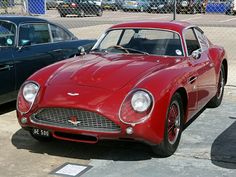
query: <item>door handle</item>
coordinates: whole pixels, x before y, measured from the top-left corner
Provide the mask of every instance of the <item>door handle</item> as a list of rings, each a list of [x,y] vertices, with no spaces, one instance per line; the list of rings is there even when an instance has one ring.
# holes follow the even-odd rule
[[[189,84],[193,84],[197,79],[197,76],[192,76],[194,77],[190,77],[188,81]]]
[[[14,66],[10,65],[2,65],[4,66],[0,66],[0,71],[7,70],[12,70],[10,69]]]

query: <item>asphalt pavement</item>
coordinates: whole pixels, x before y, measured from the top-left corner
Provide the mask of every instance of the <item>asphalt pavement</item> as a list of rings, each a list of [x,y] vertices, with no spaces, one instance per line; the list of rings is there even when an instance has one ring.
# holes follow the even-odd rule
[[[148,145],[136,142],[126,142],[104,141],[94,145],[79,143],[66,142],[57,140],[47,143],[40,143],[35,140],[24,130],[18,125],[15,113],[15,103],[11,103],[0,107],[0,142],[1,146],[0,151],[0,177],[24,177],[26,176],[35,177],[56,176],[49,173],[65,163],[73,163],[87,165],[92,165],[91,169],[81,176],[86,177],[119,177],[123,176],[136,177],[141,177],[145,176],[154,177],[168,177],[172,176],[181,177],[197,176],[201,177],[205,176],[212,177],[235,177],[236,175],[236,117],[236,87],[226,87],[223,102],[221,106],[215,109],[205,109],[183,132],[179,147],[176,153],[170,157],[166,158],[160,158],[155,156]]]

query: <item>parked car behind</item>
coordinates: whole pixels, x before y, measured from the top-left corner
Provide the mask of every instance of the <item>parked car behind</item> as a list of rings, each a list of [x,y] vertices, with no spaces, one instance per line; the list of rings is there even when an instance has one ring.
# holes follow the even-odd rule
[[[103,0],[102,3],[102,7],[105,11],[105,9],[116,11],[120,9],[122,9],[123,0]]]
[[[139,11],[141,12],[146,11],[148,10],[149,2],[148,0],[125,0],[122,6],[123,11]]]
[[[192,14],[201,13],[205,13],[204,10],[205,10],[204,5],[204,1],[200,0],[178,0],[177,3],[176,8],[176,12],[179,13],[187,13]]]
[[[232,0],[228,2],[226,6],[226,13],[225,11],[226,15],[235,15],[236,13],[236,0]]]
[[[55,24],[43,19],[35,18],[31,17],[11,16],[1,16],[0,19],[0,79],[1,86],[0,89],[0,104],[15,100],[16,98],[17,92],[21,84],[32,74],[36,71],[43,67],[53,63],[57,61],[72,57],[78,52],[78,47],[82,45],[92,45],[92,43],[95,43],[95,40],[79,40],[70,32],[66,29],[59,25]]]
[[[46,8],[49,9],[53,8],[57,8],[59,4],[63,2],[63,0],[46,0]]]
[[[68,15],[76,15],[82,17],[89,15],[93,15],[102,16],[103,12],[101,7],[97,5],[92,1],[84,0],[64,0],[64,2],[59,4],[58,7],[58,11],[61,17],[65,17]]]
[[[165,13],[168,13],[173,12],[174,4],[174,0],[151,0],[149,4],[148,11],[149,12]]]

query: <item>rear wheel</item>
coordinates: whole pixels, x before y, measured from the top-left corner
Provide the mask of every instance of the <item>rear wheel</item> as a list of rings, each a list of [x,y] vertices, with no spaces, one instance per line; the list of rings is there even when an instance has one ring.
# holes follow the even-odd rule
[[[66,14],[62,13],[60,13],[61,18],[62,17],[66,17]]]
[[[80,13],[80,17],[84,17],[85,15],[84,10],[81,10]]]
[[[102,16],[103,12],[102,9],[98,9],[97,16]]]
[[[212,108],[216,108],[217,107],[221,104],[223,97],[224,90],[225,80],[225,72],[223,64],[221,67],[219,78],[218,84],[217,91],[216,95],[211,99],[207,106]]]
[[[170,103],[166,117],[164,133],[164,139],[162,143],[158,145],[152,146],[154,153],[162,157],[167,157],[173,154],[176,150],[178,146],[180,139],[183,127],[183,120],[184,112],[183,105],[181,97],[179,93],[175,93],[172,98]]]

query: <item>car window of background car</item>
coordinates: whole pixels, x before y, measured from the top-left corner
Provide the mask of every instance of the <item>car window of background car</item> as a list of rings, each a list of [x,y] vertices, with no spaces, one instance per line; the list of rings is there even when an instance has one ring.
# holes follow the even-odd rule
[[[184,34],[186,42],[187,49],[189,57],[191,55],[193,51],[200,49],[200,45],[192,28],[188,29],[187,29]]]
[[[54,25],[50,25],[52,35],[53,41],[54,42],[62,41],[71,40],[71,37],[66,31],[59,27]]]
[[[101,42],[99,46],[99,47],[101,50],[106,49],[111,46],[113,46],[117,45],[117,44],[122,32],[122,30],[111,30],[113,31],[109,31],[105,37]]]
[[[209,44],[207,39],[203,33],[196,29],[195,30],[196,34],[198,38],[202,51],[208,50],[209,46]]]
[[[30,41],[31,45],[38,44],[46,43],[51,42],[50,37],[48,26],[48,24],[25,24],[20,26],[19,35],[19,46],[25,45],[24,44],[25,42]]]
[[[13,46],[15,42],[14,43],[15,39],[16,28],[15,25],[12,23],[6,22],[4,21],[0,21],[0,47]]]

